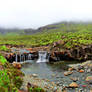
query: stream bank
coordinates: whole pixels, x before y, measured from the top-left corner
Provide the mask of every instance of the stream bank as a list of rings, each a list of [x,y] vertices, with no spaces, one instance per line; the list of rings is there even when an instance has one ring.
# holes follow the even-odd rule
[[[14,47],[10,48],[11,50],[9,53],[3,52],[0,53],[4,54],[5,58],[10,62],[12,63],[12,62],[17,60],[15,60],[16,54],[17,53],[18,58],[18,62],[22,61],[20,59],[20,55],[26,59],[27,60],[28,58],[29,53],[31,56],[31,60],[33,60],[38,59],[39,51],[47,51],[49,56],[49,60],[50,62],[54,62],[55,60],[55,62],[64,60],[75,61],[75,60],[80,61],[92,60],[92,45],[88,45],[79,47],[72,48],[68,49],[70,48],[58,47],[60,46],[57,46],[61,44],[59,42],[53,43],[53,45],[43,46],[30,48],[12,48]],[[20,50],[24,50],[21,55]],[[18,50],[16,51],[14,51],[14,49]]]
[[[55,92],[64,92],[65,90],[69,92],[75,92],[76,89],[76,92],[80,92],[80,90],[84,91],[85,92],[90,92],[92,84],[91,82],[92,80],[90,76],[92,75],[92,65],[90,68],[90,66],[92,63],[92,61],[88,62],[87,60],[88,64],[88,65],[83,65],[83,63],[76,66],[74,65],[66,67],[66,65],[64,70],[62,67],[62,66],[58,68],[57,69],[57,64],[55,64],[56,69],[55,67],[53,71],[53,65],[45,64],[47,63],[42,63],[42,65],[40,64],[24,64],[24,66],[22,66],[22,70],[24,67],[25,72],[23,73],[25,73],[24,82],[24,86],[27,87],[27,84],[28,82],[35,85],[37,82],[38,80],[38,83],[37,86],[40,86],[48,91],[47,92],[49,92],[48,89],[51,92],[53,92],[53,90],[57,90]],[[62,53],[63,52],[55,51],[54,50],[54,56],[53,53],[49,55],[51,55],[52,56],[53,54],[52,61],[49,62],[59,63],[57,62],[55,61],[63,60],[64,58],[62,59],[62,54],[64,54],[64,57],[65,55],[67,59],[67,54]],[[28,53],[25,51],[23,52],[23,56],[24,54],[25,56],[31,53],[32,54],[37,56],[37,57],[33,59],[33,62],[36,63],[36,58],[37,60],[38,55],[38,51],[37,51],[32,48],[28,49],[25,50],[30,51]],[[11,53],[9,54],[8,52],[9,58],[7,59],[11,60],[10,56],[11,58],[13,55],[15,59],[12,61],[16,61],[16,53],[9,52]],[[44,87],[42,86],[41,85],[44,83],[46,82],[47,86],[48,86],[49,84],[52,89],[46,88],[45,88],[45,84]],[[16,63],[18,63],[20,59],[21,58],[18,58]],[[71,62],[73,61],[74,64],[74,59],[72,59],[72,61],[66,61],[69,62],[73,63]],[[55,85],[54,86],[50,83],[54,82]],[[42,84],[40,85],[38,85],[39,84],[39,80]],[[37,75],[38,71],[39,69],[40,70],[39,75],[38,73]],[[44,69],[47,69],[49,70],[46,70],[44,73]],[[42,76],[41,77],[41,72],[44,75]],[[51,74],[50,76],[51,78],[48,77],[49,74]],[[48,82],[45,80],[49,79],[49,82]],[[63,65],[64,63],[59,64],[59,65]],[[29,62],[31,62],[32,59],[28,61]],[[70,67],[72,69],[67,69]],[[56,56],[55,54],[56,52],[57,54]],[[25,58],[23,61],[25,60],[27,61]],[[86,79],[88,80],[86,83]],[[20,57],[20,55],[18,52],[17,55],[18,53]],[[5,56],[7,57],[6,53]],[[36,70],[37,70],[37,72],[35,72]],[[38,68],[40,67],[41,69]],[[36,75],[38,76],[33,76]],[[44,50],[43,48],[42,50]],[[89,66],[87,67],[85,66]],[[43,73],[42,71],[43,69]],[[55,73],[56,71],[56,75]],[[57,80],[54,80],[55,79]]]
[[[92,61],[86,61],[87,62],[79,63],[79,64],[68,64],[67,66],[69,67],[67,69],[64,69],[60,66],[58,68],[55,68],[55,66],[57,66],[57,64],[55,64],[55,66],[53,67],[53,65],[52,65],[52,68],[51,68],[51,65],[50,66],[48,65],[47,66],[49,66],[49,68],[47,68],[47,69],[49,69],[49,71],[48,70],[46,70],[46,66],[44,67],[44,63],[43,64],[40,64],[40,65],[38,64],[36,66],[38,66],[38,67],[35,67],[34,65],[31,64],[27,64],[23,66],[23,68],[21,69],[23,73],[24,72],[25,73],[25,76],[24,76],[24,82],[22,88],[26,89],[25,87],[26,87],[27,84],[28,82],[31,83],[31,84],[39,86],[46,90],[46,92],[91,92],[92,89],[92,76],[91,75],[92,75]],[[39,66],[40,66],[40,69],[41,67],[44,67],[43,70],[38,70]],[[48,71],[48,72],[45,72],[45,71]],[[43,65],[43,66],[41,66],[41,65]],[[51,73],[52,70],[52,73]],[[23,69],[23,68],[25,68]],[[52,69],[50,70],[50,69]],[[62,69],[60,70],[60,69]],[[39,72],[39,71],[41,71]],[[62,64],[62,63],[61,63]],[[59,64],[60,65],[60,64]],[[49,75],[49,76],[48,75]]]

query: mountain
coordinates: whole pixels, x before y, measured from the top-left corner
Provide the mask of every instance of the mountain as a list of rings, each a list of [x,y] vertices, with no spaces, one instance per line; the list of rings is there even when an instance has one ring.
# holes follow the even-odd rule
[[[48,24],[50,25],[43,26],[37,29],[31,29],[33,28],[26,29],[12,28],[13,29],[9,28],[0,28],[0,34],[4,34],[3,35],[7,34],[11,34],[24,35],[29,35],[43,32],[48,32],[52,31],[52,30],[56,32],[59,31],[67,31],[68,32],[73,31],[73,32],[77,30],[76,28],[79,27],[83,28],[82,27],[86,28],[88,25],[91,26],[92,26],[92,22],[66,22],[62,21],[64,22],[53,23],[55,24]]]

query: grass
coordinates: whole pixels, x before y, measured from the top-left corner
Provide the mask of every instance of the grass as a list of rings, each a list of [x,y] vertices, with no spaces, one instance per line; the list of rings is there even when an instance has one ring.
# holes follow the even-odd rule
[[[21,76],[23,76],[23,74],[20,70],[16,69],[9,63],[7,61],[4,57],[0,55],[0,89],[1,91],[0,92],[2,91],[3,92],[18,92],[18,90],[21,86],[23,81]]]
[[[0,44],[3,45],[7,44],[14,45],[23,45],[27,47],[43,46],[47,45],[51,45],[55,42],[60,41],[58,40],[62,40],[64,42],[63,46],[62,44],[59,46],[66,48],[72,48],[84,45],[87,45],[92,44],[92,24],[84,24],[78,23],[80,24],[76,23],[74,24],[70,23],[66,24],[68,23],[59,23],[61,24],[54,25],[50,25],[47,27],[57,27],[54,29],[47,29],[45,28],[42,32],[31,35],[10,35],[2,36],[1,34],[0,39]]]
[[[7,61],[4,57],[0,55],[0,63],[4,65]]]

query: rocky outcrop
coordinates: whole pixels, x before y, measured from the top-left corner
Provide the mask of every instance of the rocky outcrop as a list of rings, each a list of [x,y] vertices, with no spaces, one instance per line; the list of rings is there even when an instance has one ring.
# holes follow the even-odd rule
[[[59,50],[59,48],[55,47],[51,52],[51,58],[58,61],[61,60],[79,60],[79,61],[83,60],[81,61],[86,60],[92,60],[92,45],[88,45],[90,46],[82,46],[77,48],[65,49]],[[55,46],[56,46],[57,43],[52,44]],[[62,41],[61,40],[61,42],[62,42]]]
[[[78,61],[92,60],[92,45],[78,47],[72,48],[71,49],[63,48],[64,47],[60,46],[64,44],[64,42],[60,40],[60,41],[53,43],[53,46],[44,46],[31,48],[27,48],[24,50],[30,51],[28,53],[24,52],[23,54],[22,52],[22,55],[25,59],[26,61],[28,57],[28,54],[31,54],[31,58],[32,60],[37,59],[38,59],[38,51],[47,51],[49,54],[50,55],[49,59],[50,63],[52,61],[53,62],[54,61],[69,60],[69,61],[72,60],[80,60]],[[15,61],[16,54],[15,53],[8,53],[7,55],[7,52],[5,56],[8,61],[11,62]],[[20,62],[20,53],[17,54],[18,56],[18,62]]]

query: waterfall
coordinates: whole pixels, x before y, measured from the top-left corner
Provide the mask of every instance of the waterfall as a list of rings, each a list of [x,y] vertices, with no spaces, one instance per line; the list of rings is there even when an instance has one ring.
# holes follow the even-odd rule
[[[21,53],[20,56],[20,63],[22,61],[21,58]]]
[[[16,53],[16,63],[18,61],[18,57]]]
[[[32,60],[31,59],[32,54],[28,54],[28,60]]]
[[[44,62],[48,62],[48,58],[47,54],[49,54],[45,51],[39,51],[39,59],[38,57],[37,63]]]

